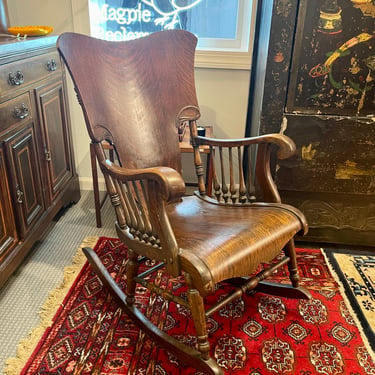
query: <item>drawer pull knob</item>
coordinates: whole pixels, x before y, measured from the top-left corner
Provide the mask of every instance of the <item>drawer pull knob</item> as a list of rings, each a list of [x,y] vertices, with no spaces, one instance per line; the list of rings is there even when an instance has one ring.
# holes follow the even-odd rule
[[[49,59],[46,65],[47,69],[47,70],[52,71],[56,71],[57,67],[57,64],[55,60],[53,59],[50,60]]]
[[[23,196],[24,194],[20,188],[20,187],[17,183],[16,188],[16,193],[17,199],[17,203],[22,204],[23,202]]]
[[[23,102],[21,105],[21,107],[15,107],[14,109],[14,113],[15,117],[19,119],[23,119],[27,117],[29,114],[29,110]]]
[[[10,73],[9,74],[9,78],[8,83],[13,86],[17,86],[22,84],[24,81],[24,77],[22,72],[21,71],[17,71],[16,74]]]

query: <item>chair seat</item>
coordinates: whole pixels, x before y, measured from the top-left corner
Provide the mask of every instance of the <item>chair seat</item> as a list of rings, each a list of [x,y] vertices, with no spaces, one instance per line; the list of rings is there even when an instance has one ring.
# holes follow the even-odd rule
[[[247,276],[257,269],[260,263],[270,261],[280,254],[280,251],[295,234],[308,228],[303,214],[293,207],[283,204],[258,205],[254,203],[251,207],[231,206],[226,206],[210,203],[196,196],[184,197],[181,202],[170,204],[167,211],[178,244],[181,250],[180,258],[183,271],[194,275],[195,287],[204,295],[212,293],[215,283],[231,278]]]

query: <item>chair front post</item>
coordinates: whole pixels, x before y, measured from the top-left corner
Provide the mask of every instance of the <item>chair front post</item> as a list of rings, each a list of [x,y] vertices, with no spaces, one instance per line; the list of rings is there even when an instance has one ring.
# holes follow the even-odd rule
[[[197,175],[198,185],[199,192],[201,196],[205,196],[206,194],[205,174],[201,156],[199,149],[199,145],[196,144],[195,139],[198,135],[197,127],[195,119],[191,121],[189,121],[190,137],[193,148],[194,162],[196,174]]]
[[[206,323],[206,318],[203,298],[200,294],[198,290],[193,287],[192,282],[190,275],[186,273],[185,275],[185,279],[189,287],[188,292],[188,299],[196,332],[198,349],[202,354],[202,358],[207,361],[210,357],[210,345],[208,339],[208,335]]]

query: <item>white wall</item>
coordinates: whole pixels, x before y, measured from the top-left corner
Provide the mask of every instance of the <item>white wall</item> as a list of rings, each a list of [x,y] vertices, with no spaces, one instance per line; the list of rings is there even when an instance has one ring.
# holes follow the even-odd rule
[[[214,125],[214,133],[217,138],[228,137],[239,138],[244,137],[250,74],[250,70],[210,69],[196,68],[196,88],[202,114],[201,123],[208,125]],[[29,25],[48,25],[54,27],[54,33],[58,34],[67,31],[72,31],[89,34],[88,11],[87,0],[8,0],[10,26]],[[70,86],[69,93],[73,140],[77,172],[80,178],[81,189],[91,189],[91,168],[89,156],[89,142],[80,108],[77,102],[73,91]],[[193,181],[194,177],[193,169],[184,168],[184,173],[187,180]],[[183,163],[186,165],[190,155],[183,155]]]

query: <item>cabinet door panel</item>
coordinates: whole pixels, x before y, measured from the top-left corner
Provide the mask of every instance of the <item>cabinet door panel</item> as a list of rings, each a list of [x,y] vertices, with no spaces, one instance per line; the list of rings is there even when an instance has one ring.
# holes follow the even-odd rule
[[[371,1],[349,1],[345,0],[327,1],[300,0],[296,1],[274,1],[272,13],[263,5],[261,18],[271,22],[260,22],[257,40],[269,39],[268,51],[264,52],[264,47],[261,42],[254,54],[257,58],[251,71],[259,74],[252,77],[256,89],[250,92],[251,105],[249,109],[248,135],[256,133],[258,124],[260,134],[282,133],[292,138],[296,144],[296,154],[291,158],[274,163],[275,179],[283,201],[299,208],[306,216],[309,227],[308,235],[300,239],[316,242],[356,245],[374,246],[375,230],[375,128],[373,124],[375,86],[373,64],[374,60],[375,40],[372,33],[375,18],[369,10]],[[264,81],[258,79],[265,73]],[[257,106],[262,103],[261,113]]]
[[[45,180],[48,187],[48,197],[50,204],[69,181],[73,175],[70,154],[69,136],[67,133],[67,119],[62,81],[58,81],[46,87],[36,90],[36,95],[38,104],[42,138],[42,148],[41,152],[42,170],[46,172]]]
[[[3,256],[17,244],[17,237],[16,230],[14,222],[14,217],[12,208],[10,200],[10,195],[7,177],[5,171],[5,167],[4,154],[2,149],[0,149],[0,261]]]
[[[41,182],[40,178],[35,136],[34,134],[33,123],[30,123],[19,131],[5,139],[5,144],[8,154],[10,166],[13,175],[11,193],[14,202],[19,230],[21,236],[23,239],[44,211],[44,207]]]

